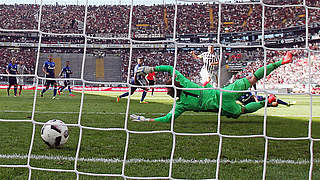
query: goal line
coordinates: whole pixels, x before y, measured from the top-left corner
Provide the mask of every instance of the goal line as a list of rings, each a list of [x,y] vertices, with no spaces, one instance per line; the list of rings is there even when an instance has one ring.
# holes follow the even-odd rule
[[[31,155],[30,157],[31,159],[40,160],[46,160],[67,161],[75,161],[75,157],[65,156],[57,156],[37,155]],[[202,160],[188,159],[179,158],[177,159],[173,159],[174,164],[175,163],[180,163],[203,164],[210,164],[217,163],[217,159],[200,159]],[[310,164],[310,161],[305,159],[295,160],[273,159],[271,159],[266,162],[269,164],[290,164],[297,165],[306,164]],[[250,159],[238,159],[230,160],[226,159],[222,159],[221,158],[220,163],[243,164],[261,164],[265,161],[262,160]],[[123,159],[113,158],[110,159],[106,158],[78,158],[78,161],[85,162],[91,162],[114,163],[123,163]],[[127,158],[126,163],[170,163],[170,159],[139,159],[133,158],[135,159],[128,159]],[[27,159],[29,155],[13,154],[0,154],[0,159]],[[320,163],[320,159],[314,159],[313,162],[316,163]],[[0,167],[2,166],[1,164]]]

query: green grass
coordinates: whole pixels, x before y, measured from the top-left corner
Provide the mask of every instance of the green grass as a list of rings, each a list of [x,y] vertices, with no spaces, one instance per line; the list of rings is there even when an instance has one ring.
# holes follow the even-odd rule
[[[193,163],[185,161],[177,161],[172,164],[172,177],[179,179],[215,179],[217,165],[213,160],[217,159],[220,140],[218,136],[187,136],[165,132],[152,134],[140,134],[146,131],[152,131],[171,130],[171,124],[159,123],[125,121],[125,115],[127,107],[127,99],[122,99],[120,103],[115,103],[115,96],[120,93],[93,93],[84,95],[83,107],[81,117],[79,113],[81,102],[81,94],[76,93],[76,97],[69,97],[66,93],[54,100],[51,100],[52,92],[48,91],[43,98],[37,97],[35,107],[34,121],[45,122],[51,119],[59,119],[68,124],[77,124],[79,121],[84,128],[69,127],[70,137],[66,145],[60,149],[49,149],[42,141],[40,135],[41,125],[35,125],[35,135],[32,148],[32,156],[52,156],[75,157],[78,145],[80,132],[82,131],[82,140],[80,145],[79,158],[119,159],[115,162],[77,161],[77,171],[88,173],[109,174],[118,174],[118,177],[94,177],[80,174],[79,179],[125,179],[121,177],[123,165],[122,161],[125,151],[126,143],[128,139],[127,160],[139,159],[148,160],[167,160],[171,157],[173,142],[175,143],[173,159],[194,160],[212,160],[207,163]],[[221,162],[219,168],[219,179],[262,179],[263,163],[265,152],[265,138],[261,137],[249,138],[243,138],[222,137]],[[307,137],[310,113],[310,96],[295,95],[293,96],[279,96],[282,100],[291,101],[297,101],[296,105],[289,107],[267,108],[266,130],[267,136],[278,138],[288,138]],[[27,155],[29,151],[33,129],[33,124],[29,122],[14,122],[0,122],[0,166],[1,165],[27,165],[27,159],[3,158],[1,155]],[[34,100],[34,91],[24,91],[22,96],[18,97],[6,96],[6,91],[0,90],[0,119],[21,120],[31,119]],[[235,136],[260,135],[264,134],[264,109],[248,116],[244,115],[237,119],[221,118],[220,134]],[[289,141],[268,139],[268,160],[290,160],[295,161],[310,160],[310,140],[299,140]],[[177,133],[210,133],[217,132],[218,118],[215,113],[204,113],[186,112],[176,120],[172,130]],[[147,96],[148,104],[139,104],[140,93],[135,93],[130,103],[130,113],[143,113],[147,117],[156,117],[169,111],[173,101],[162,93],[157,93],[153,96]],[[170,165],[167,161],[149,162],[132,161],[124,165],[124,175],[130,177],[169,177]],[[277,163],[267,162],[266,179],[308,179],[310,163],[301,164]],[[64,159],[57,160],[35,159],[31,158],[30,167],[41,168],[74,170],[76,161]],[[52,172],[32,169],[31,179],[77,179],[76,173],[71,172]],[[320,97],[312,97],[312,137],[320,139]],[[29,179],[29,169],[24,167],[16,168],[10,168],[0,167],[0,179]],[[313,148],[314,158],[313,179],[320,179],[319,167],[320,153],[320,142],[314,141]],[[240,163],[240,160],[259,160],[259,163]],[[106,128],[102,131],[87,129],[86,127]],[[129,131],[120,130],[126,127]],[[228,160],[236,162],[225,162]]]

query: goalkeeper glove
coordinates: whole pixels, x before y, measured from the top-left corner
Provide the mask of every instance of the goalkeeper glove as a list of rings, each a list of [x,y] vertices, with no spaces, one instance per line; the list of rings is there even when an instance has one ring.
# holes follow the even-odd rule
[[[136,73],[138,74],[136,75],[146,75],[150,73],[154,72],[154,67],[144,66],[138,68]]]
[[[143,121],[149,121],[152,119],[148,118],[143,117],[145,116],[140,116],[133,114],[131,116],[130,114],[130,118],[132,119],[132,121],[142,122]]]

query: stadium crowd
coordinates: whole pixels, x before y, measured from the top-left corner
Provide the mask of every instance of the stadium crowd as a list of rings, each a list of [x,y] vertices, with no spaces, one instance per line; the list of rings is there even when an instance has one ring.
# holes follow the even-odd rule
[[[265,85],[268,87],[274,88],[280,85],[283,87],[292,87],[294,91],[299,93],[306,91],[306,84],[311,84],[311,93],[320,94],[320,58],[319,53],[310,53],[310,62],[308,56],[308,52],[303,50],[295,51],[294,63],[286,65],[287,66],[282,66],[266,77]],[[251,61],[243,70],[239,72],[235,75],[234,80],[242,78],[253,74],[251,73],[256,71],[256,70],[264,65],[263,59],[256,61]],[[268,51],[267,56],[267,64],[275,62],[282,58],[284,56],[284,52],[274,51]],[[257,86],[263,87],[264,81],[258,81]],[[310,47],[310,49],[315,49],[316,45],[315,47]]]
[[[104,5],[100,6],[89,6],[87,15],[86,30],[87,34],[94,36],[98,36],[102,34],[104,36],[111,35],[116,37],[120,36],[124,37],[129,32],[130,9],[130,5]],[[132,20],[132,33],[133,37],[139,37],[139,34],[152,34],[162,36],[173,33],[175,6],[171,4],[150,6],[138,5],[134,6]],[[177,18],[177,33],[182,34],[207,33],[216,33],[218,30],[218,24],[219,4],[212,4],[194,3],[188,4],[178,5]],[[85,6],[81,5],[43,5],[41,16],[41,28],[44,32],[59,33],[63,33],[67,34],[72,33],[81,34],[83,30],[85,13]],[[256,31],[261,30],[262,18],[262,6],[259,4],[223,4],[221,11],[223,15],[221,18],[221,32],[235,32]],[[37,29],[39,17],[39,5],[29,4],[24,4],[6,5],[2,4],[0,7],[0,28],[7,29]],[[273,7],[265,6],[265,30],[272,29],[286,28],[305,24],[305,7],[301,6],[293,7]],[[309,24],[320,22],[320,12],[316,9],[308,9]],[[307,0],[306,5],[313,7],[320,7],[320,1],[315,1]],[[302,4],[302,1],[285,0],[280,4]],[[264,3],[270,3],[275,2],[269,0]]]
[[[268,87],[276,84],[284,86],[289,85],[294,85],[294,88],[298,90],[305,89],[304,85],[309,83],[309,80],[313,85],[320,84],[320,59],[318,54],[311,54],[310,58],[311,64],[309,71],[308,52],[300,50],[296,54],[294,63],[279,68],[274,72],[268,76],[265,83]],[[9,61],[12,56],[16,57],[18,61],[25,61],[28,69],[32,73],[34,74],[37,51],[35,48],[0,48],[0,74],[6,74],[5,69]],[[170,65],[174,66],[174,51],[137,49],[133,49],[131,65],[130,76],[133,74],[132,69],[136,64],[136,60],[139,56],[145,58],[144,65],[149,66],[166,65]],[[199,73],[203,65],[201,61],[193,59],[190,51],[178,51],[177,57],[176,68],[183,74],[191,80],[195,82],[200,83]],[[231,51],[234,53],[247,53],[249,61],[244,61],[243,66],[243,70],[234,75],[233,80],[245,77],[249,75],[263,65],[263,51],[260,49],[236,49]],[[106,54],[110,55],[111,54],[119,56],[122,58],[122,65],[121,69],[122,73],[122,81],[127,81],[129,63],[130,51],[129,49],[117,50],[109,50],[102,52],[98,50],[92,50],[88,49],[87,54],[99,56]],[[43,53],[51,53],[55,52],[66,53],[83,53],[82,49],[75,49],[71,50],[61,49],[44,48],[40,51]],[[279,60],[283,56],[283,52],[277,51],[267,51],[267,64]],[[156,75],[158,84],[162,84],[169,78],[168,74],[160,73]],[[224,53],[224,57],[227,61],[226,63],[231,65],[236,62],[230,60],[226,54],[231,53],[229,51]],[[257,84],[262,87],[264,82],[262,81]],[[315,86],[313,92],[319,92]],[[312,46],[310,49],[314,49]]]
[[[86,40],[81,36],[84,24],[85,6],[71,5],[42,5],[40,29],[45,32],[71,34],[80,34],[77,36],[73,35],[63,36],[42,35],[42,42],[46,44],[61,44],[65,43],[78,44],[83,44]],[[92,36],[101,37],[127,37],[130,19],[130,5],[103,5],[101,6],[88,6],[86,33]],[[133,6],[132,24],[131,28],[133,37],[148,38],[151,36],[140,36],[145,34],[160,38],[172,34],[174,30],[175,5],[170,4],[149,6],[139,5]],[[191,4],[179,4],[177,12],[177,34],[191,34],[214,33],[218,32],[218,25],[219,5],[210,3],[195,3]],[[261,31],[262,25],[262,4],[221,4],[221,32],[232,32]],[[7,29],[37,29],[40,16],[39,10],[41,6],[30,4],[20,4],[10,5],[0,4],[0,28]],[[276,7],[265,6],[265,30],[276,29],[305,25],[306,21],[306,10],[304,6]],[[301,51],[297,57],[299,59],[295,64],[279,68],[272,76],[268,76],[266,83],[289,84],[306,84],[309,79],[309,71],[305,66],[308,61],[306,52]],[[263,65],[263,49],[233,49],[233,53],[247,54],[250,61],[243,62],[228,58],[228,52],[224,52],[224,57],[230,66],[239,66],[244,69],[233,77],[237,79],[243,77],[254,71]],[[34,74],[37,48],[0,48],[0,73],[5,75],[5,68],[9,61],[10,57],[15,56],[18,61],[24,60],[30,72]],[[157,50],[133,49],[131,67],[134,67],[137,57],[144,57],[145,65],[152,66],[165,64],[174,66],[174,50]],[[199,73],[203,63],[193,59],[189,50],[178,50],[176,68],[194,82],[199,82]],[[112,50],[101,50],[87,49],[86,53],[101,56],[105,54],[114,54],[122,57],[122,80],[126,81],[128,74],[130,49]],[[38,43],[37,32],[26,36],[18,34],[10,36],[4,35],[0,36],[0,42],[31,43]],[[87,38],[87,44],[128,44],[128,40],[104,39],[97,39]],[[41,53],[83,53],[83,49],[41,48]],[[313,61],[311,72],[314,83],[320,84],[319,73],[320,68],[318,56],[313,56]],[[265,4],[292,5],[303,5],[303,0],[287,0],[283,1],[273,0],[264,0]],[[320,23],[320,14],[317,9],[309,8],[308,13],[308,24]],[[270,63],[283,55],[268,51],[267,58]],[[305,0],[306,5],[312,7],[320,7],[320,1]],[[162,83],[169,77],[165,74],[157,74],[157,83]]]

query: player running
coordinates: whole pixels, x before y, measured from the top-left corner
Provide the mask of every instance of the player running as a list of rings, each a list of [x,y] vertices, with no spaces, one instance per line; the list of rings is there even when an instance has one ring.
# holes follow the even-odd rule
[[[196,55],[193,50],[192,53],[192,57],[195,59],[202,60],[204,64],[200,72],[201,80],[200,82],[203,84],[210,78],[214,81],[216,81],[212,83],[217,83],[218,81],[218,77],[217,75],[218,71],[218,67],[219,61],[214,51],[214,47],[211,45],[212,46],[208,46],[208,52],[205,52],[199,55]]]
[[[174,119],[178,118],[182,113],[186,111],[205,112],[218,112],[220,103],[220,91],[215,89],[205,90],[181,90],[177,89],[176,97],[180,98],[176,102],[174,113]],[[244,106],[235,102],[245,93],[241,92],[227,92],[223,91],[222,94],[221,115],[230,118],[238,118],[241,114],[250,113],[254,112],[264,107],[265,101],[252,102]],[[247,90],[259,80],[264,77],[264,67],[261,67],[255,72],[253,76],[245,78],[240,79],[222,89],[226,90],[239,91]],[[174,85],[181,88],[203,88],[184,77],[181,73],[176,70],[175,72]],[[281,60],[274,63],[267,65],[266,70],[267,70],[266,75],[268,75],[274,70],[284,64],[291,63],[292,61],[292,52],[287,52],[285,56]],[[173,72],[173,66],[157,66],[155,67],[143,67],[139,69],[139,74],[147,74],[154,71],[159,72],[169,72],[172,76]],[[135,115],[133,114],[129,117],[135,121],[149,121],[170,122],[172,115],[173,109],[165,116],[153,119]],[[174,97],[174,89],[171,87],[167,88],[168,94],[172,97]],[[204,87],[210,88],[212,87],[209,83]],[[166,84],[171,85],[172,84],[171,79]],[[271,102],[276,100],[272,99]]]
[[[66,65],[61,71],[59,75],[59,77],[70,78],[70,76],[72,73],[72,71],[70,67],[70,61],[66,61]],[[73,95],[70,87],[70,82],[69,80],[65,80],[63,81],[64,85],[65,86],[61,86],[58,90],[58,94],[61,95],[61,92],[67,87],[68,87],[69,95],[70,96],[76,96],[74,95]]]
[[[43,66],[42,70],[45,74],[45,78],[55,78],[55,74],[54,69],[55,71],[55,63],[53,62],[53,58],[51,55],[48,57],[48,61],[45,62]],[[43,94],[49,89],[50,85],[52,85],[54,89],[53,90],[53,95],[52,99],[55,99],[57,92],[57,85],[56,80],[46,80],[45,83],[45,88],[40,92],[40,96],[43,97]]]
[[[17,68],[16,59],[14,56],[11,60],[11,63],[9,63],[6,69],[7,74],[10,75],[16,75],[17,73]],[[10,90],[11,86],[14,86],[14,95],[16,98],[17,94],[17,86],[18,86],[16,77],[12,76],[9,76],[8,79],[9,85],[7,89],[7,93],[9,97],[10,95]]]
[[[134,76],[131,80],[131,84],[134,85],[146,86],[148,83],[145,77],[145,75],[139,75],[137,74],[138,68],[142,67],[143,61],[144,61],[143,58],[138,58],[137,60],[138,64],[135,66],[134,71]],[[149,103],[143,100],[146,96],[148,89],[149,88],[141,88],[144,90],[141,98],[140,103]],[[119,102],[121,98],[128,96],[129,94],[129,92],[127,92],[123,94],[119,96],[118,96],[116,101]],[[131,93],[130,95],[132,95],[138,87],[131,87]]]

